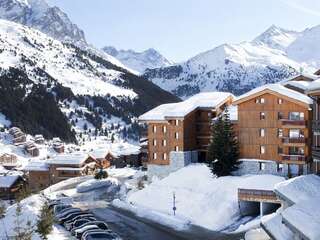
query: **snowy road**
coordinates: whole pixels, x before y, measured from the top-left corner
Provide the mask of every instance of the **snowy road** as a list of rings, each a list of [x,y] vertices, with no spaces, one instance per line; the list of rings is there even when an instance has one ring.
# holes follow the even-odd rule
[[[185,239],[192,240],[198,239],[205,240],[236,240],[241,239],[239,235],[228,236],[224,234],[213,232],[196,226],[192,227],[188,231],[182,232],[178,232],[172,229],[166,228],[156,223],[151,222],[147,220],[141,219],[137,217],[133,214],[128,212],[109,207],[107,208],[100,208],[92,209],[93,213],[99,218],[107,223],[113,231],[117,233],[125,240],[180,240]]]

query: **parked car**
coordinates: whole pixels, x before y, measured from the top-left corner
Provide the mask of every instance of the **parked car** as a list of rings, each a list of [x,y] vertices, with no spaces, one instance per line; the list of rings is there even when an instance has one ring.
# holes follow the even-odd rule
[[[89,213],[87,214],[81,214],[77,216],[76,216],[73,218],[64,222],[64,227],[68,230],[69,230],[73,227],[73,223],[78,220],[81,219],[86,219],[91,218],[95,219],[93,214]]]
[[[62,218],[72,213],[79,212],[81,212],[81,209],[77,208],[74,208],[70,207],[72,208],[67,208],[61,211],[56,215],[56,219]]]
[[[92,230],[99,230],[99,227],[97,225],[91,224],[89,225],[83,226],[83,227],[76,230],[75,231],[75,236],[79,239],[81,239],[82,235],[87,231]]]
[[[79,216],[85,215],[89,213],[88,211],[81,211],[79,212],[74,212],[67,215],[63,217],[57,219],[58,223],[63,224],[65,224],[63,223],[69,220],[71,220],[76,217]]]
[[[70,205],[58,204],[53,207],[53,211],[54,215],[55,215],[59,214],[62,210],[73,207]]]
[[[91,225],[93,225],[97,227],[98,227],[97,225],[101,224],[105,224],[106,227],[108,227],[107,224],[102,221],[92,221],[87,223],[86,223],[78,227],[71,230],[71,234],[74,235],[76,235],[76,231],[83,228],[84,227]]]
[[[76,228],[80,227],[86,223],[94,221],[95,221],[97,220],[93,217],[83,217],[85,218],[78,219],[73,222],[70,229],[68,229],[68,226],[67,229],[68,230],[71,232]]]
[[[91,230],[93,231],[88,231],[82,235],[81,240],[111,240],[118,239],[118,235],[109,230]]]

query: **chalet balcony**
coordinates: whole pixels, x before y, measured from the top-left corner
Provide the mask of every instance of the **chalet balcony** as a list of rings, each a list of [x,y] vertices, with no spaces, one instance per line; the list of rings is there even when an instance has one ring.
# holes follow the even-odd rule
[[[295,145],[295,144],[299,145],[303,145],[306,144],[306,138],[304,137],[283,137],[282,139],[282,143],[285,144],[290,144]]]
[[[269,190],[248,189],[240,189],[242,188],[238,189],[238,200],[243,201],[262,202],[280,203],[280,202],[277,198],[276,194],[273,191]]]
[[[285,128],[285,126],[289,127],[292,126],[297,127],[301,127],[305,128],[307,124],[308,123],[304,120],[295,120],[285,119],[280,120],[282,121],[282,124]]]
[[[313,132],[317,132],[320,133],[320,120],[313,120],[312,123],[312,128]]]
[[[320,161],[320,146],[315,146],[317,147],[313,147],[312,150],[312,157],[315,159],[319,159]]]
[[[291,154],[282,154],[281,157],[282,155],[282,160],[285,161],[303,162],[307,161],[306,160],[306,156],[305,155],[301,155],[297,153],[293,153]]]

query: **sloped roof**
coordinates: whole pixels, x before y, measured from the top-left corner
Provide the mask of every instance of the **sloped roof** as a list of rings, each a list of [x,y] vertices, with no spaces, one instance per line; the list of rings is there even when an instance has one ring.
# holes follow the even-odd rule
[[[9,188],[22,176],[18,175],[8,175],[4,176],[0,176],[0,188]]]
[[[77,153],[75,154],[60,154],[52,158],[47,160],[48,165],[49,164],[62,165],[80,165],[88,158],[88,154],[82,153]]]
[[[147,112],[139,117],[139,120],[144,121],[150,121],[154,120],[155,121],[160,120],[158,121],[166,120],[166,118],[179,118],[184,117],[191,112],[198,108],[215,108],[224,103],[229,98],[234,96],[230,93],[226,92],[204,92],[197,94],[186,100],[182,102],[177,103],[165,104],[159,106]]]
[[[235,99],[234,104],[238,104],[249,99],[256,97],[267,92],[272,92],[276,94],[278,94],[305,104],[309,105],[313,103],[312,99],[306,95],[290,89],[286,87],[281,84],[268,84],[256,88],[240,96]]]

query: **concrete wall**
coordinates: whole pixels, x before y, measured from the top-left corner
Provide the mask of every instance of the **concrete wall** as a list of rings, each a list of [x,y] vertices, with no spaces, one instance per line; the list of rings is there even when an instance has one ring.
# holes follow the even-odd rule
[[[167,176],[171,173],[180,169],[192,163],[196,163],[198,160],[198,153],[197,151],[177,152],[172,151],[171,153],[170,151],[170,160],[169,165],[148,164],[148,175],[149,179],[151,179],[155,176],[159,178],[163,178]]]

